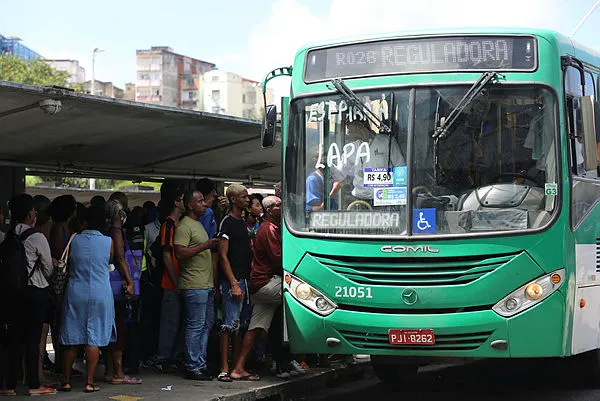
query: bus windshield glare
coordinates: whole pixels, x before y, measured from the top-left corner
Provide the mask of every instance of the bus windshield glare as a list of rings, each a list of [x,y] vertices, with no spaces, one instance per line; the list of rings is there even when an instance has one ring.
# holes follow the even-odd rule
[[[466,106],[444,136],[435,135],[436,129],[459,103],[470,87],[460,86],[421,87],[414,89],[355,91],[363,105],[354,104],[340,94],[299,98],[291,106],[290,129],[286,145],[285,182],[285,222],[293,232],[320,235],[378,236],[454,235],[540,229],[549,223],[555,210],[559,184],[557,163],[555,97],[549,89],[531,85],[490,85]],[[367,107],[391,129],[391,134],[379,133],[377,127],[367,119],[362,107]]]

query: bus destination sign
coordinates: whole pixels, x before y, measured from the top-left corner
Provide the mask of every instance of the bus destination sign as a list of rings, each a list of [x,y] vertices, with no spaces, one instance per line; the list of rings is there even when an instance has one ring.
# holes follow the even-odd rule
[[[334,78],[436,72],[473,71],[534,71],[537,67],[537,51],[535,38],[531,36],[447,36],[443,37],[422,37],[358,43],[312,50],[307,53],[304,78],[306,83],[330,80]]]

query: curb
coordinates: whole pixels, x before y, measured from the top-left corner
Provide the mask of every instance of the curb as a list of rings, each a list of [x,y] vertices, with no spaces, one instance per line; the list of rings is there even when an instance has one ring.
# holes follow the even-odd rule
[[[277,400],[284,400],[292,398],[296,399],[303,396],[313,394],[317,391],[336,386],[351,380],[359,380],[371,377],[373,375],[370,363],[364,362],[337,367],[309,374],[305,376],[294,378],[284,382],[266,385],[262,387],[251,388],[232,394],[214,397],[209,401],[255,401],[268,399]]]

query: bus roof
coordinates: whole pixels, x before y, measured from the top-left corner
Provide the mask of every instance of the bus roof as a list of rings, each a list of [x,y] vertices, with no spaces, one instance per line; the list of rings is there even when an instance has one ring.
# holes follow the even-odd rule
[[[434,29],[377,33],[328,40],[310,43],[303,46],[299,51],[299,53],[316,47],[333,46],[363,41],[382,40],[404,37],[446,35],[455,35],[470,34],[474,35],[495,34],[519,35],[528,34],[543,36],[553,36],[562,41],[568,42],[569,40],[565,35],[553,30],[538,28],[512,27],[469,27],[465,28],[456,28]]]

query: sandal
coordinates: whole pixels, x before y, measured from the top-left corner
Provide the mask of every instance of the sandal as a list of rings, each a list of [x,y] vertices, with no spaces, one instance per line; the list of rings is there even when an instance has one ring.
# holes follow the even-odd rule
[[[45,388],[44,390],[38,393],[34,393],[28,392],[27,396],[41,396],[46,395],[57,394],[57,390],[52,388]]]
[[[245,381],[260,381],[261,379],[259,375],[250,373],[249,374],[242,376],[235,378],[237,377],[231,377],[232,380]]]
[[[122,384],[131,384],[133,385],[142,384],[142,380],[141,379],[137,379],[134,377],[124,376],[123,378],[119,379],[112,379],[111,384],[117,385]]]
[[[63,383],[58,390],[64,392],[70,392],[72,389],[71,384],[69,383]]]
[[[222,372],[217,376],[217,380],[223,382],[232,382],[233,380],[229,374],[228,372]]]
[[[100,387],[91,383],[87,383],[84,390],[85,393],[89,393],[96,392],[100,390]]]

